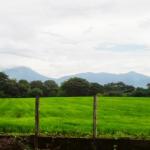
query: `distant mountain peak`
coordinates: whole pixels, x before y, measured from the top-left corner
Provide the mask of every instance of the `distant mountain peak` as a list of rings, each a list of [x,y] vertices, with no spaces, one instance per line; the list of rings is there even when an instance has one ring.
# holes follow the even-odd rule
[[[9,70],[12,69],[10,70],[15,69],[28,69],[33,70],[31,68],[24,66],[15,66],[17,67],[13,67],[5,69],[5,70]]]
[[[29,81],[38,80],[44,81],[49,79],[51,79],[47,77],[36,72],[30,68],[22,66],[20,66],[18,67],[10,68],[3,71],[4,72],[8,75],[9,75],[10,78],[14,78],[18,80],[24,79]]]

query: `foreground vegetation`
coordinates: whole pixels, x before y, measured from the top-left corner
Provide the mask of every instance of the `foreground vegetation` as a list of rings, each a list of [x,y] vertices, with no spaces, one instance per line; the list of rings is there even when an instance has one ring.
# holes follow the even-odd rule
[[[150,98],[142,98],[120,97],[99,97],[98,112],[98,136],[115,137],[127,137],[146,138],[150,138]],[[40,107],[40,129],[42,134],[52,135],[75,136],[79,137],[84,136],[92,136],[92,97],[53,97],[51,98],[41,98]],[[0,99],[0,134],[30,134],[34,133],[34,98],[14,98],[6,99],[2,98],[4,99]]]

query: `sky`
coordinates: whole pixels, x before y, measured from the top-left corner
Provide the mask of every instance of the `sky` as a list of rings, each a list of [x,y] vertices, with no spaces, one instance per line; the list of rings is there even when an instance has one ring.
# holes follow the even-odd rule
[[[0,68],[1,70],[12,67],[23,66],[29,67],[42,74],[51,77],[59,77],[65,75],[83,72],[101,72],[122,73],[131,71],[135,71],[143,74],[150,75],[150,8],[149,10],[150,0],[12,0],[0,0]]]

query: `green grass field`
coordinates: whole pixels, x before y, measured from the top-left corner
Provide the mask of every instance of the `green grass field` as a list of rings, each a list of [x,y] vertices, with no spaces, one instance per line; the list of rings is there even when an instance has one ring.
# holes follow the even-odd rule
[[[98,112],[98,137],[113,137],[117,138],[121,137],[144,138],[150,138],[150,98],[140,98],[118,97],[99,97]],[[93,97],[73,97],[69,98],[65,97],[41,98],[40,107],[40,129],[42,134],[51,135],[56,135],[71,136],[80,137],[85,136],[89,137],[92,136],[92,117]],[[34,99],[30,98],[20,98],[12,99],[0,99],[0,134],[30,134],[34,133]]]

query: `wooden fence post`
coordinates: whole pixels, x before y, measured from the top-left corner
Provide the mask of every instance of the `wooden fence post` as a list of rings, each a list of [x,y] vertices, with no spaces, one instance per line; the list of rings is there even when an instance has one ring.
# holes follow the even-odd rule
[[[95,94],[93,101],[93,139],[96,139],[97,135],[97,97]]]
[[[39,96],[37,96],[35,100],[35,143],[34,141],[35,146],[35,150],[38,150],[38,143],[39,129]]]

